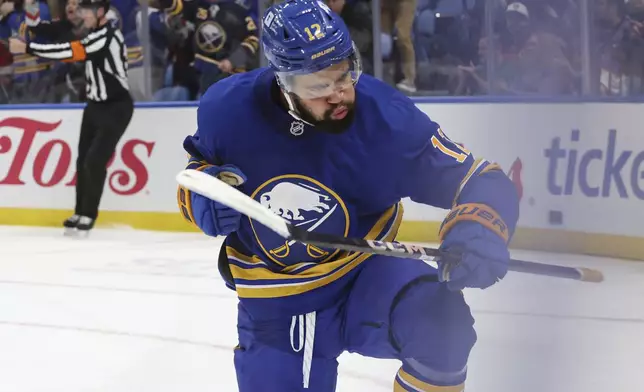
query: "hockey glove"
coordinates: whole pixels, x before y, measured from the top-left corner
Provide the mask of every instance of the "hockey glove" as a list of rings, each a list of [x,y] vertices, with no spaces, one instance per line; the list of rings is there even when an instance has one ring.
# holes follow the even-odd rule
[[[241,217],[240,213],[224,205],[193,192],[191,192],[191,206],[195,224],[206,234],[212,236],[226,236],[239,228]],[[238,186],[243,184],[246,180],[246,176],[236,167],[232,165],[214,166],[209,165],[205,168],[200,170],[221,180],[233,186]]]
[[[447,255],[439,263],[439,280],[446,283],[449,289],[453,291],[458,291],[467,287],[485,289],[500,280],[506,275],[510,258],[507,245],[508,237],[506,225],[492,209],[484,205],[476,204],[467,204],[457,207],[451,212],[443,223],[440,235],[442,241],[439,250]]]

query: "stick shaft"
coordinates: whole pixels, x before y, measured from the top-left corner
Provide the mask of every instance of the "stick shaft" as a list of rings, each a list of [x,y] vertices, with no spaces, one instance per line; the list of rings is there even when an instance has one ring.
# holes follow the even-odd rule
[[[216,178],[205,173],[194,170],[184,170],[178,174],[176,178],[180,185],[188,189],[212,200],[225,205],[239,212],[264,225],[287,240],[292,240],[305,244],[348,251],[385,255],[406,258],[413,258],[428,261],[434,261],[450,256],[441,253],[438,249],[403,243],[367,240],[359,238],[350,238],[304,230],[293,225],[267,208],[235,188]],[[568,267],[511,259],[509,264],[510,271],[590,282],[600,282],[604,279],[601,272],[585,268]]]
[[[356,238],[348,238],[312,232],[306,232],[297,228],[290,228],[291,235],[296,241],[317,246],[358,252],[378,254],[396,257],[421,259],[427,261],[436,261],[445,256],[438,249],[397,242],[374,241]],[[508,267],[509,271],[560,278],[591,282],[601,282],[603,278],[601,272],[592,269],[560,266],[514,259],[510,259]]]

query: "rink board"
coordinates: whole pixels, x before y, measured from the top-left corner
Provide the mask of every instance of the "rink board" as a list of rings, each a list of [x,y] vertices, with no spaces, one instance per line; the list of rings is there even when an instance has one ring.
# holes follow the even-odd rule
[[[635,237],[567,231],[552,229],[542,229],[519,227],[511,243],[511,247],[517,249],[538,250],[579,254],[607,256],[625,259],[644,260],[644,253],[642,249],[642,238]],[[199,231],[196,227],[188,223],[177,213],[132,212],[126,211],[102,211],[98,227],[126,229],[197,232]],[[43,226],[60,226],[61,222],[71,214],[72,210],[59,210],[0,208],[0,225]],[[414,242],[438,242],[438,230],[440,222],[404,220],[396,240]]]
[[[644,207],[644,135],[638,125],[644,121],[643,105],[635,103],[509,103],[434,102],[417,104],[454,140],[462,143],[478,157],[486,157],[499,163],[515,183],[521,194],[521,216],[513,247],[601,255],[644,260]],[[76,145],[81,118],[81,108],[77,107],[10,108],[0,111],[0,224],[57,226],[71,211],[74,199]],[[180,218],[176,210],[176,188],[173,176],[185,166],[186,154],[182,148],[182,140],[196,129],[196,107],[188,105],[161,107],[139,106],[108,170],[108,178],[101,206],[100,225],[105,226],[174,231],[196,230]],[[409,241],[436,241],[437,228],[446,211],[405,201],[406,213],[399,239]]]

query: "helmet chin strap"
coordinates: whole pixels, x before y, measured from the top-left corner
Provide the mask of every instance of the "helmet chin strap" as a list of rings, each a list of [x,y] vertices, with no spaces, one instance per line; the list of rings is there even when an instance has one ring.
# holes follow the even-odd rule
[[[283,90],[281,91],[287,103],[288,107],[288,113],[294,118],[299,121],[303,122],[308,125],[311,126],[315,126],[312,124],[302,119],[298,113],[292,98],[288,93]]]

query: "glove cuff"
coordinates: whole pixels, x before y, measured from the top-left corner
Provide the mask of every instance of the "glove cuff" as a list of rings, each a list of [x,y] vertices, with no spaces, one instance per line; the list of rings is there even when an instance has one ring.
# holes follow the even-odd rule
[[[509,231],[507,226],[498,213],[493,209],[485,204],[473,203],[468,203],[455,206],[446,217],[442,223],[439,232],[439,239],[442,242],[446,234],[459,222],[465,221],[476,222],[493,232],[503,239],[506,244],[509,240]]]
[[[192,192],[185,188],[179,185],[177,193],[177,200],[179,207],[181,213],[185,220],[192,224],[197,225],[193,212],[192,205]],[[203,171],[213,166],[201,161],[191,161],[187,167],[187,169],[192,169],[200,171]]]
[[[244,175],[233,165],[224,165],[220,167],[220,172],[216,176],[217,178],[231,186],[239,186],[245,183],[246,179]]]

